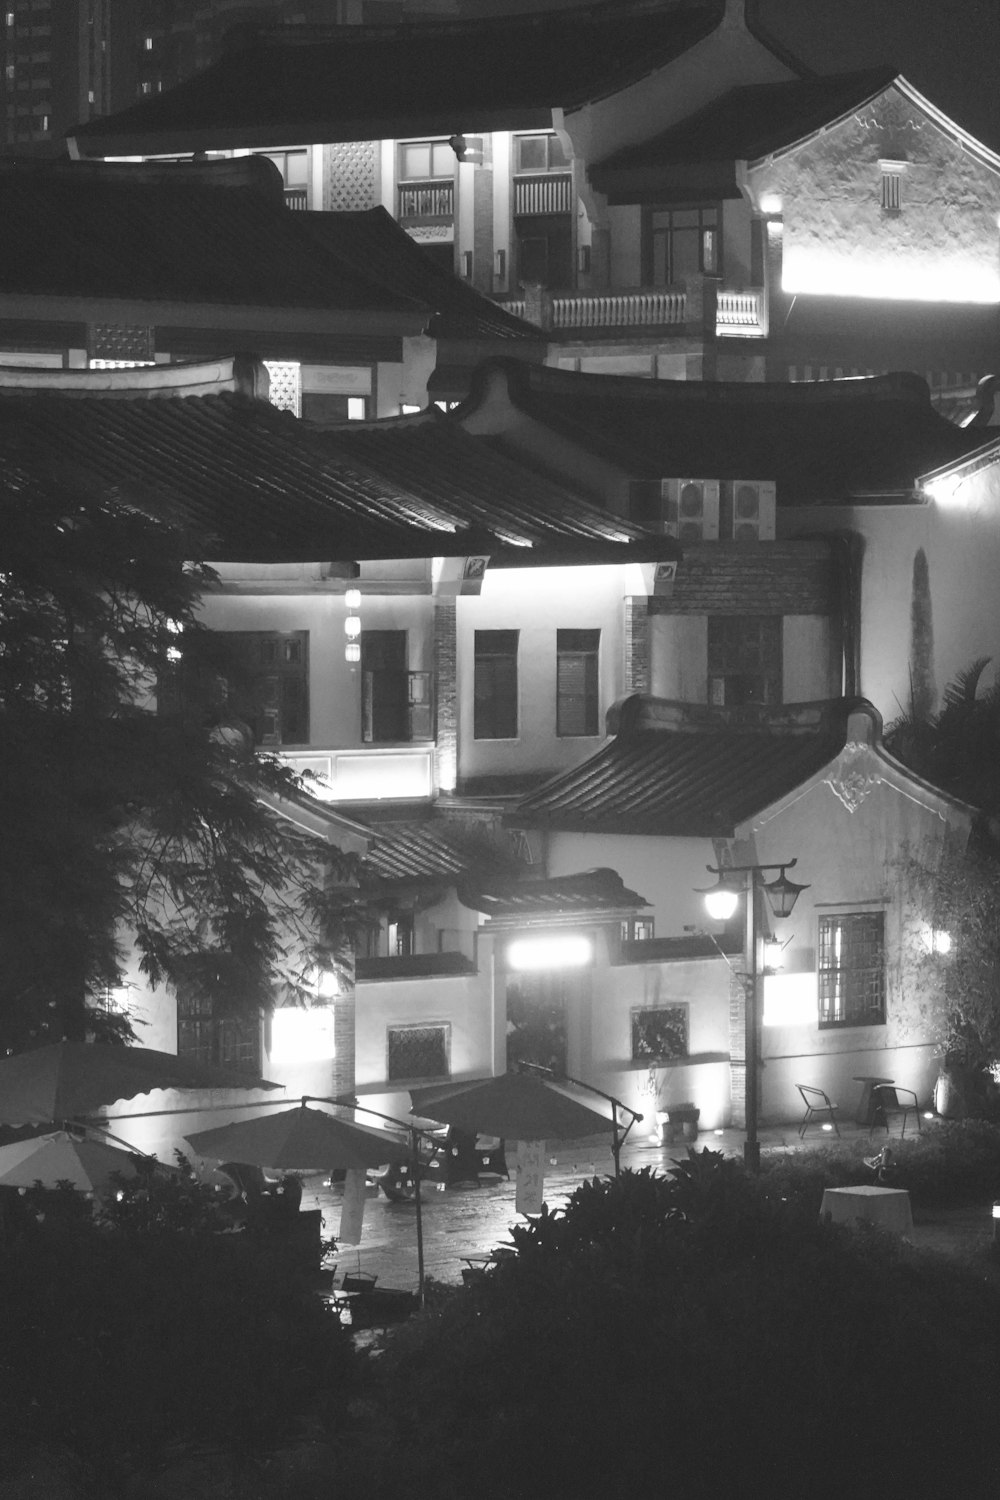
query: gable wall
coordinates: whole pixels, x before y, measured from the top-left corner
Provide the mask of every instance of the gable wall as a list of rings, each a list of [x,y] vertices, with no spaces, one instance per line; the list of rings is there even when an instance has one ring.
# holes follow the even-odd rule
[[[749,167],[749,192],[758,207],[776,198],[783,214],[782,288],[785,293],[983,302],[1000,302],[997,213],[1000,208],[1000,174],[962,146],[894,86],[865,108],[789,152]],[[900,212],[886,212],[882,207],[880,160],[903,161]]]

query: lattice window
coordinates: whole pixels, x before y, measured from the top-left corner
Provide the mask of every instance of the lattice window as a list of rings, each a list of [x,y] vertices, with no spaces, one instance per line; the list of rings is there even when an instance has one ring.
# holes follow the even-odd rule
[[[519,632],[515,630],[476,630],[475,635],[474,688],[474,739],[499,739],[516,738],[518,733],[518,684],[517,661]]]
[[[264,361],[269,377],[269,401],[280,410],[290,411],[296,417],[301,417],[301,374],[300,365],[296,362],[286,362]]]
[[[103,324],[93,324],[88,326],[88,362],[92,368],[117,368],[154,363],[155,347],[154,328],[141,325]]]
[[[208,996],[187,992],[184,986],[179,986],[177,999],[178,1033],[178,1055],[188,1060],[208,1065],[224,1067],[258,1076],[261,1070],[261,1025],[258,1019],[251,1020],[215,1017],[213,1000]]]
[[[378,157],[378,143],[371,141],[357,141],[326,146],[328,168],[327,205],[333,211],[369,210],[377,205]]]
[[[819,918],[819,962],[818,979],[820,1027],[880,1025],[885,1024],[885,953],[884,912],[856,912]]]
[[[779,704],[782,700],[783,653],[782,648],[783,623],[781,616],[754,617],[744,616],[710,616],[708,620],[708,701],[716,706],[741,707],[757,704]]]
[[[559,737],[593,736],[599,733],[598,671],[600,630],[557,630],[557,733]]]
[[[449,1053],[450,1027],[446,1024],[393,1027],[387,1028],[387,1078],[389,1082],[421,1078],[450,1077]]]
[[[684,1005],[658,1007],[654,1009],[636,1009],[631,1012],[631,1055],[634,1062],[660,1063],[688,1057],[688,1007]]]

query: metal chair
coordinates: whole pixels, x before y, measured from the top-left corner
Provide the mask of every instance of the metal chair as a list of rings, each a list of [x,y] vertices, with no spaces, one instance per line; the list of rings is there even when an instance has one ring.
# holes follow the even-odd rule
[[[799,1128],[799,1138],[804,1137],[805,1130],[814,1118],[826,1115],[839,1137],[840,1133],[835,1114],[838,1107],[822,1089],[806,1085],[796,1085],[806,1107],[806,1111]]]
[[[911,1090],[888,1085],[876,1085],[873,1091],[872,1118],[869,1133],[869,1139],[877,1126],[883,1126],[889,1135],[891,1117],[901,1117],[901,1137],[905,1136],[907,1116],[912,1113],[919,1133],[921,1129],[920,1113],[916,1094]]]

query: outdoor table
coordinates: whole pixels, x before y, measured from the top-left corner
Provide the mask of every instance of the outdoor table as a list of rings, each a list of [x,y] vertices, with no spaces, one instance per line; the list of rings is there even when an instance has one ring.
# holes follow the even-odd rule
[[[856,1123],[862,1126],[869,1127],[873,1124],[874,1102],[874,1088],[879,1085],[891,1085],[895,1080],[891,1078],[871,1075],[855,1075],[854,1081],[862,1083],[863,1087],[861,1098],[856,1118]]]
[[[852,1187],[826,1189],[823,1194],[820,1213],[821,1221],[852,1224],[861,1220],[900,1235],[912,1233],[913,1224],[909,1194],[906,1190],[865,1185]]]

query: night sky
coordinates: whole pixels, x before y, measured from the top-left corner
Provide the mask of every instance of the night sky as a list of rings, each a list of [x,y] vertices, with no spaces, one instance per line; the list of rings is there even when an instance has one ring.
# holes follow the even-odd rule
[[[822,73],[889,64],[967,130],[1000,154],[1000,0],[758,0],[761,23],[806,63]],[[584,0],[466,0],[466,11],[486,15],[572,7]]]

